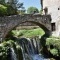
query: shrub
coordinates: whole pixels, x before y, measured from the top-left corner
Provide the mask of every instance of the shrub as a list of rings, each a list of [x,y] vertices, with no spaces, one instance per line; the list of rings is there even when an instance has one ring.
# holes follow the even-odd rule
[[[23,60],[22,53],[22,51],[20,45],[19,45],[13,41],[11,40],[7,41],[4,41],[4,42],[0,44],[0,60],[9,60],[7,59],[9,55],[10,58],[9,53],[10,55],[9,50],[11,48],[13,48],[15,53],[16,53],[18,58],[22,60]],[[21,57],[20,55],[21,53]]]
[[[50,53],[54,55],[52,56],[58,56],[58,50],[56,49],[52,49],[51,48]]]
[[[46,44],[48,51],[50,51],[51,54],[57,56],[59,55],[60,57],[60,39],[58,38],[47,38],[46,40]]]
[[[13,15],[17,14],[17,11],[10,5],[5,5],[7,8],[7,15]]]
[[[17,10],[14,9],[11,5],[5,4],[4,5],[0,4],[0,16],[12,15],[16,15],[17,14]]]
[[[6,60],[7,56],[7,51],[6,47],[3,46],[3,44],[0,44],[0,60]]]
[[[0,4],[0,16],[8,15],[7,14],[7,7],[3,5]]]

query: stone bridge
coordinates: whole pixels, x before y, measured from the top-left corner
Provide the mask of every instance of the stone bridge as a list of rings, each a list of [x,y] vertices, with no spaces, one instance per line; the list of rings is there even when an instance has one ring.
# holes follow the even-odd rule
[[[26,14],[22,15],[16,15],[8,16],[0,17],[0,40],[4,39],[12,29],[23,23],[26,23],[27,22],[35,24],[42,28],[45,32],[45,33],[49,33],[51,30],[51,16],[50,15],[46,15],[34,14]]]

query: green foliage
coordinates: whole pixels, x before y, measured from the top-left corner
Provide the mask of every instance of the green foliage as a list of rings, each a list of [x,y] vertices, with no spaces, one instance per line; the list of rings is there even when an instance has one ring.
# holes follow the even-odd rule
[[[7,56],[7,49],[2,46],[0,46],[0,60],[6,60]]]
[[[39,13],[39,10],[35,7],[30,7],[27,9],[27,13],[31,14],[34,13]]]
[[[7,7],[3,5],[0,4],[0,16],[7,15]]]
[[[21,59],[22,60],[23,58],[22,59],[22,53],[20,45],[19,45],[15,42],[11,40],[7,41],[4,41],[4,42],[0,44],[0,60],[7,60],[7,55],[8,57],[9,51],[8,53],[9,48],[13,48],[15,52],[17,55],[17,57]],[[19,55],[20,53],[21,55],[21,56]],[[16,48],[15,49],[15,47],[16,47]]]
[[[11,2],[8,1],[7,5],[8,4],[14,8],[14,9],[18,10],[18,8],[23,8],[23,3],[21,3],[17,0],[11,0]]]
[[[15,11],[14,8],[11,6],[6,4],[2,5],[0,3],[0,16],[12,15],[18,14],[17,13],[16,9]]]
[[[0,0],[0,4],[5,4],[5,0]]]
[[[17,11],[10,5],[6,5],[8,4],[4,5],[7,7],[7,15],[13,15],[17,14]]]
[[[10,3],[9,0],[6,4],[5,1],[6,0],[0,0],[0,16],[13,15],[14,15],[18,14],[17,9],[19,8],[23,9],[24,7],[23,8],[23,3],[18,2],[18,0],[12,0]],[[22,12],[23,14],[25,10],[23,10]]]
[[[26,29],[22,30],[12,30],[13,35],[17,37],[23,36],[26,37],[33,37],[38,35],[42,35],[41,36],[45,33],[44,32],[41,28],[37,28],[37,29],[25,30]]]
[[[52,55],[53,53],[53,56],[58,56],[58,50],[56,49],[51,49],[50,51]]]
[[[52,37],[48,38],[47,37],[46,44],[48,51],[50,51],[52,55],[58,56],[59,55],[60,57],[60,38],[53,37],[51,38]]]

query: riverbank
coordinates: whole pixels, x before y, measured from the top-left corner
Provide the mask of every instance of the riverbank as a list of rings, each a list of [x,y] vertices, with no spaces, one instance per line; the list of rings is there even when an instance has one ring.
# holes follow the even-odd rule
[[[12,32],[13,36],[18,37],[29,37],[40,36],[38,35],[42,36],[44,33],[44,31],[40,28],[36,28],[32,29],[26,29],[16,30],[12,30]]]

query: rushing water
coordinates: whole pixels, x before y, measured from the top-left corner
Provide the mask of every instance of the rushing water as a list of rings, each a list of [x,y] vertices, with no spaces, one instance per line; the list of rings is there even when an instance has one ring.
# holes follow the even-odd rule
[[[40,54],[39,53],[40,45],[39,47],[40,43],[38,39],[39,38],[31,38],[33,39],[25,38],[21,38],[20,40],[21,42],[20,43],[22,47],[22,49],[23,53],[22,51],[24,60],[48,60],[50,59],[46,59]]]
[[[11,60],[17,60],[17,57],[15,52],[13,48],[10,48]]]

